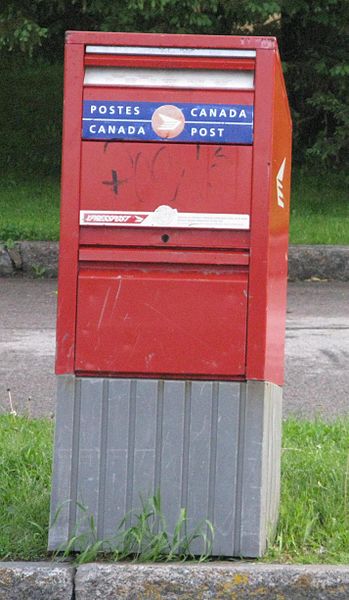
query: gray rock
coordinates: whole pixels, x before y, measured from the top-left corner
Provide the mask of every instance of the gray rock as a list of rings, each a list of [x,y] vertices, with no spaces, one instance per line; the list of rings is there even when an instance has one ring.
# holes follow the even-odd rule
[[[3,244],[0,244],[0,276],[4,276],[11,275],[15,272],[14,271],[11,259],[6,248]]]
[[[305,245],[291,245],[289,251],[289,280],[305,280],[313,278],[347,281],[349,278],[349,246]]]
[[[58,269],[58,242],[44,242],[22,241],[19,244],[22,261],[22,269],[24,273],[32,276],[47,277],[56,277]]]
[[[21,270],[22,268],[22,260],[20,250],[20,243],[16,243],[13,247],[7,247],[7,251],[15,269],[17,270]]]
[[[346,600],[349,596],[349,567],[343,566],[273,565],[250,563],[235,563],[224,562],[200,564],[194,563],[141,565],[131,564],[91,564],[78,567],[75,582],[75,600],[90,600],[94,599],[113,600],[125,599],[130,600],[254,600],[326,600],[332,598],[339,600]]]
[[[44,562],[40,563],[28,562],[0,562],[0,600],[73,600],[73,588],[74,568],[61,564]]]

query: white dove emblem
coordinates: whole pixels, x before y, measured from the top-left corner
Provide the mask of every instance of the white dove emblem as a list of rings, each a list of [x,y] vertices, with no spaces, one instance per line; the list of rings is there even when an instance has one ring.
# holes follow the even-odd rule
[[[170,117],[170,116],[159,113],[158,114],[158,115],[162,122],[162,124],[158,126],[158,130],[165,131],[172,131],[180,124],[180,120]]]

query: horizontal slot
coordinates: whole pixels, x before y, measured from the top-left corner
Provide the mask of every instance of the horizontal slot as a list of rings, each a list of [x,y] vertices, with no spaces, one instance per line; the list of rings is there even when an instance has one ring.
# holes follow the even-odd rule
[[[254,71],[246,70],[217,70],[199,69],[195,70],[183,69],[128,68],[118,67],[86,67],[85,71],[84,86],[93,86],[97,85],[104,86],[160,87],[173,88],[206,89],[227,89],[231,90],[240,89],[254,90]]]
[[[152,248],[159,247],[163,248],[164,244],[162,236],[168,234],[167,229],[163,228],[141,228],[137,229],[127,228],[118,228],[88,227],[80,229],[80,244],[86,246],[139,247],[145,247]],[[167,243],[167,247],[179,249],[187,248],[192,249],[225,249],[229,251],[232,248],[244,250],[249,248],[250,244],[250,232],[241,230],[207,230],[179,229],[177,230],[171,230],[171,234]]]
[[[191,251],[161,250],[131,249],[99,248],[81,248],[79,252],[79,261],[102,262],[122,262],[143,263],[192,264],[219,265],[249,265],[249,254],[246,252],[213,252]]]

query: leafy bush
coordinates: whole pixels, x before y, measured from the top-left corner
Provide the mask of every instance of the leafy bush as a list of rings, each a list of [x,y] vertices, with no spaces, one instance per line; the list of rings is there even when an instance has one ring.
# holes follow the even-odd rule
[[[64,32],[68,29],[213,34],[276,35],[279,40],[294,123],[294,156],[300,162],[321,162],[328,166],[340,167],[345,165],[349,157],[349,59],[348,55],[349,43],[349,3],[342,0],[271,0],[261,2],[257,0],[167,0],[116,0],[112,2],[65,0],[35,0],[19,3],[14,0],[7,0],[0,10],[0,47],[5,62],[14,58],[14,73],[9,85],[16,86],[18,59],[15,54],[22,51],[34,57],[35,61],[61,62],[63,55]],[[38,159],[39,154],[43,157],[42,168],[51,172],[58,166],[58,153],[49,145],[58,139],[56,128],[61,126],[57,111],[61,104],[61,88],[56,78],[49,87],[50,76],[45,80],[43,90],[31,72],[31,83],[26,87],[31,100],[45,105],[48,89],[52,91],[52,101],[49,97],[47,107],[51,109],[51,116],[44,121],[44,128],[38,139],[47,139],[48,149],[41,153],[34,151],[32,168],[41,168]],[[11,112],[12,102],[8,106],[9,120],[21,120],[21,113],[26,111],[25,97],[19,83],[19,94],[15,93],[10,98],[16,99],[17,113]],[[35,147],[35,129],[27,128],[26,132],[19,127],[18,131],[25,134],[24,140],[30,138],[24,153]],[[34,124],[39,112],[32,116]]]
[[[49,175],[58,175],[60,168],[61,142],[62,103],[62,75],[63,69],[61,65],[36,64],[16,65],[0,67],[0,78],[7,84],[0,87],[0,105],[4,108],[0,112],[0,127],[2,134],[2,142],[0,146],[0,163],[4,171],[11,172],[15,181],[20,181],[23,175],[34,174],[40,176]]]

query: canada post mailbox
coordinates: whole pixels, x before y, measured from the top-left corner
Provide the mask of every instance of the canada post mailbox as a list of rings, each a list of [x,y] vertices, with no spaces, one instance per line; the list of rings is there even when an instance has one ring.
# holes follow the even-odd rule
[[[159,490],[169,529],[173,528],[181,507],[187,508],[189,528],[208,518],[215,528],[213,555],[260,556],[278,517],[281,404],[283,377],[291,145],[291,122],[276,40],[268,37],[248,37],[68,32],[66,45],[61,224],[56,372],[58,376],[57,424],[51,514],[61,507],[50,531],[50,549],[65,543],[70,536],[84,530],[83,514],[94,514],[99,538],[109,539],[127,512],[138,508],[141,500]]]

